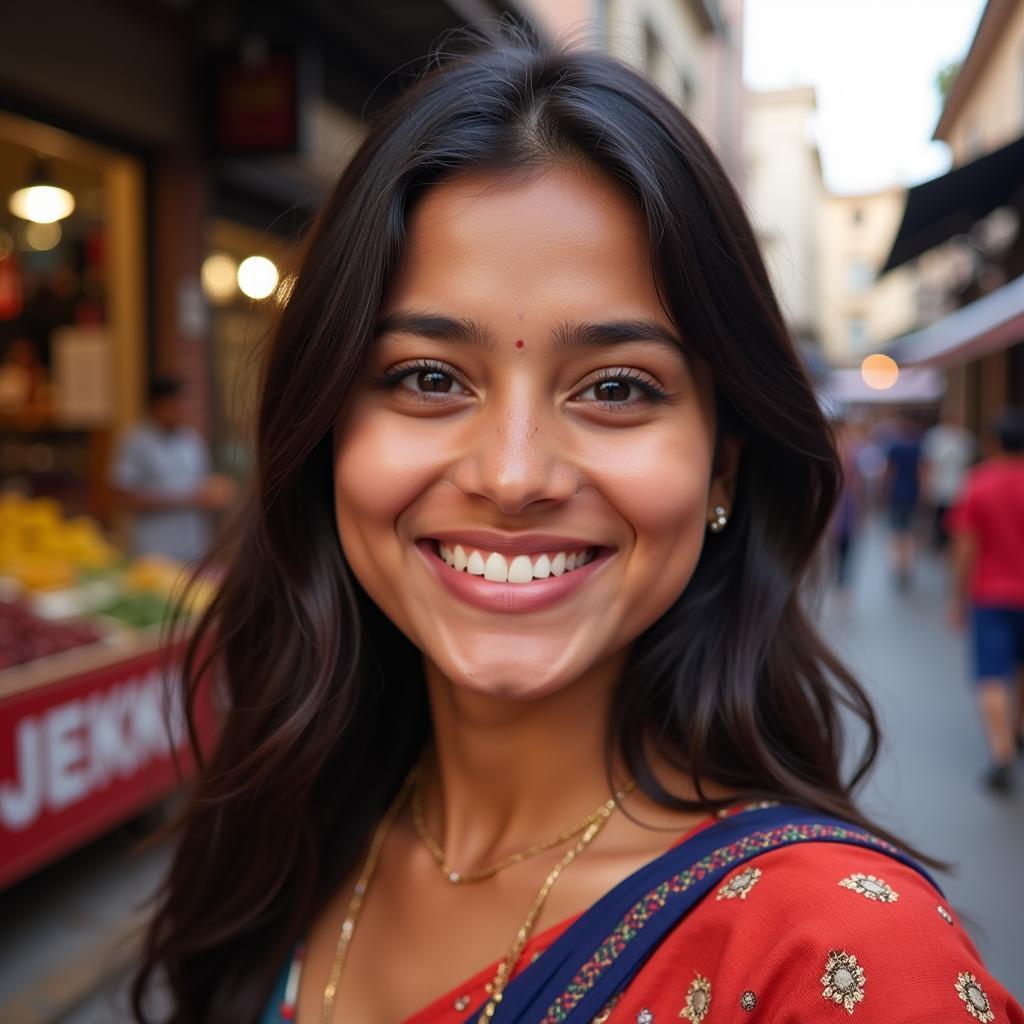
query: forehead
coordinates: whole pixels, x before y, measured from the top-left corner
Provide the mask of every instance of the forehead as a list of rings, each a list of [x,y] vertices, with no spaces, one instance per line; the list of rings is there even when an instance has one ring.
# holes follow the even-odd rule
[[[596,304],[620,315],[625,312],[650,314],[660,306],[651,266],[647,234],[639,212],[626,192],[597,171],[581,166],[567,164],[548,167],[522,178],[480,173],[462,175],[430,189],[415,209],[409,221],[406,250],[392,296],[396,302],[430,301],[461,304],[487,302],[495,313],[502,306],[538,311],[557,307],[561,317],[578,313],[593,319]]]

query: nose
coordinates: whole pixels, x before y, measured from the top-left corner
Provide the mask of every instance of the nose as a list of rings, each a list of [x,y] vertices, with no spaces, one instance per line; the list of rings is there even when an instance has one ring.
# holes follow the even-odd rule
[[[556,413],[547,414],[526,401],[510,401],[493,406],[485,415],[466,425],[469,435],[467,446],[454,469],[453,482],[465,493],[486,498],[505,514],[519,513],[540,502],[560,503],[567,500],[577,491],[577,473],[568,455],[562,429]]]

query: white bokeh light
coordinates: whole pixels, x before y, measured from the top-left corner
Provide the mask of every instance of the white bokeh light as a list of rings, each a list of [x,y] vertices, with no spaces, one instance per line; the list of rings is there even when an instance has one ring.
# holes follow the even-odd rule
[[[238,268],[237,277],[238,286],[244,294],[253,299],[262,299],[272,294],[277,286],[279,276],[277,268],[273,262],[264,256],[251,256],[242,261]]]

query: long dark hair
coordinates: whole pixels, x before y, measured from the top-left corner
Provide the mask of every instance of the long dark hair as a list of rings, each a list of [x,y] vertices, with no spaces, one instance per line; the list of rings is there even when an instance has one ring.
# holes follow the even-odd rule
[[[879,731],[866,695],[818,636],[801,606],[802,589],[840,487],[841,472],[828,427],[784,324],[741,202],[716,158],[686,117],[642,76],[602,54],[543,48],[514,35],[469,56],[442,60],[377,119],[310,232],[297,280],[267,353],[259,405],[254,488],[233,534],[223,586],[192,635],[184,674],[190,703],[204,674],[212,674],[227,692],[223,730],[184,811],[180,844],[151,925],[134,991],[137,1015],[154,972],[163,974],[174,998],[174,1024],[255,1024],[289,950],[359,856],[370,830],[424,746],[430,727],[419,653],[363,592],[343,558],[332,509],[332,427],[358,379],[373,341],[382,298],[400,257],[409,210],[426,188],[469,168],[516,172],[566,159],[587,162],[628,189],[647,222],[653,265],[666,311],[712,371],[720,424],[745,438],[732,518],[725,532],[709,538],[690,583],[671,609],[637,640],[609,722],[608,752],[619,751],[644,792],[666,806],[714,808],[700,784],[711,780],[753,798],[785,798],[873,828],[855,808],[850,791],[875,759]],[[682,801],[658,786],[644,753],[653,739],[657,752],[696,778],[700,801]],[[864,721],[867,742],[848,779],[841,774],[841,705]]]

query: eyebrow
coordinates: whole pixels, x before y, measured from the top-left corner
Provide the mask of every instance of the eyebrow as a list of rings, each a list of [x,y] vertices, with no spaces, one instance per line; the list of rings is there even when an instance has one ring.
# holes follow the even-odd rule
[[[554,327],[551,337],[551,350],[558,354],[566,354],[580,349],[609,346],[632,342],[653,341],[668,347],[677,355],[686,355],[686,349],[680,338],[671,330],[653,319],[640,318],[596,323],[564,321]],[[400,310],[383,318],[377,325],[376,334],[399,333],[467,344],[485,351],[493,351],[497,345],[497,338],[494,332],[478,322],[468,319],[458,319],[438,314]]]

